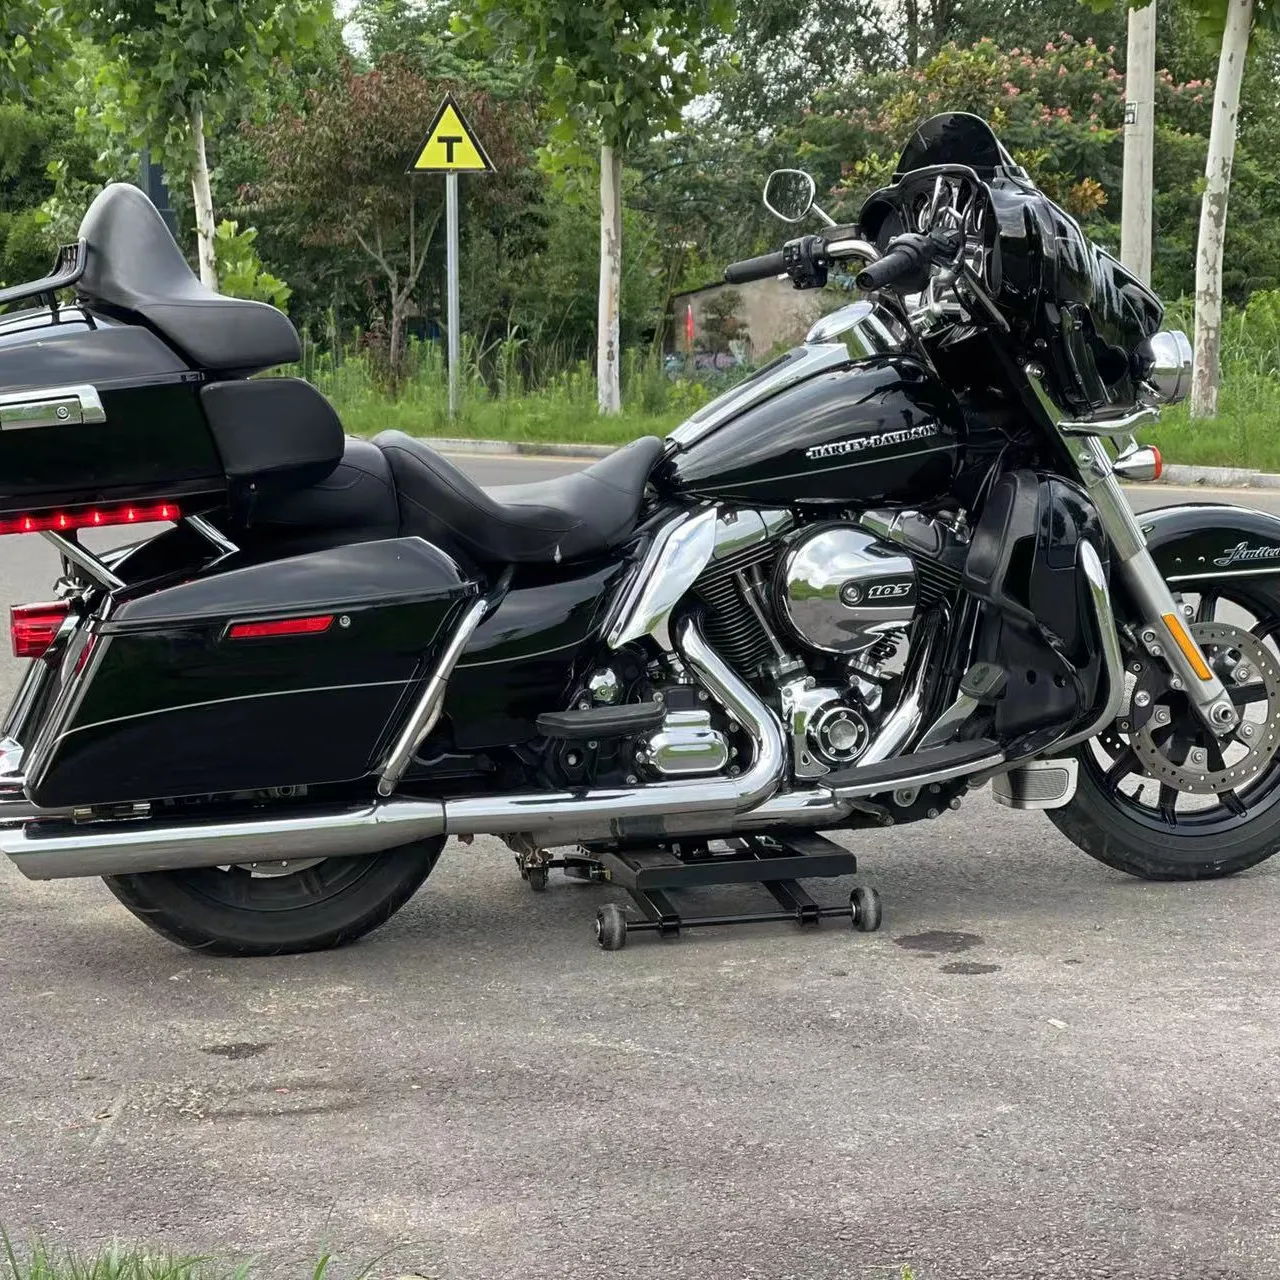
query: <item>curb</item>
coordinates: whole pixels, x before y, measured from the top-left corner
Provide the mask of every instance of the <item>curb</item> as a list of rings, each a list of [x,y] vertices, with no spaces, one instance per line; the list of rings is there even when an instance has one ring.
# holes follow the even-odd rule
[[[1164,467],[1160,483],[1172,485],[1280,489],[1280,475],[1262,472],[1254,469],[1198,466],[1187,466],[1172,464]]]
[[[423,437],[434,448],[444,453],[559,458],[600,458],[612,453],[616,447],[586,443],[550,443],[438,437]],[[1164,467],[1161,479],[1156,483],[1170,486],[1280,489],[1280,474],[1266,473],[1256,469],[1169,464]]]

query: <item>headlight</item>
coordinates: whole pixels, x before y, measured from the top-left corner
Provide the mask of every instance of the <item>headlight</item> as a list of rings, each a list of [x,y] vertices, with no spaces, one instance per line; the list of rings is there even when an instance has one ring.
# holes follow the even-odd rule
[[[1175,404],[1185,399],[1190,391],[1193,360],[1192,346],[1184,332],[1180,330],[1157,331],[1147,342],[1145,354],[1151,359],[1143,378],[1150,386],[1156,399],[1163,404]]]

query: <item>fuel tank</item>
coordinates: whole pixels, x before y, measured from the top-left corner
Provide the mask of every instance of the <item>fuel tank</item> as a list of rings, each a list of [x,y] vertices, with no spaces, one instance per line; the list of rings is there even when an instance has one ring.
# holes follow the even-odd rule
[[[656,478],[667,491],[749,505],[919,503],[946,493],[956,473],[963,439],[963,416],[954,399],[920,361],[908,355],[888,354],[847,361],[817,372],[692,437],[678,432]]]

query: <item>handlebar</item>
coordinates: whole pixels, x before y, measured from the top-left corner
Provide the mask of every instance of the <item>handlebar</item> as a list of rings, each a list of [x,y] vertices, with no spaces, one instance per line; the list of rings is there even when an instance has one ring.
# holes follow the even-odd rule
[[[729,284],[741,284],[782,275],[787,269],[786,254],[780,250],[731,264],[725,269],[724,278]]]
[[[905,284],[912,286],[909,292],[923,288],[927,281],[929,268],[937,258],[947,256],[954,252],[954,245],[940,237],[909,233],[895,238],[892,248],[881,258],[858,273],[855,282],[860,289],[868,291]]]

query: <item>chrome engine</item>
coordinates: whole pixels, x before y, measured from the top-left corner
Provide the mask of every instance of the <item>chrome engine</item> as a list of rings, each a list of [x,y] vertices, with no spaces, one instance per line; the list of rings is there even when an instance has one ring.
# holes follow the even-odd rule
[[[765,695],[782,721],[790,747],[792,776],[811,779],[856,763],[875,738],[885,711],[885,687],[905,670],[912,628],[922,609],[953,593],[959,583],[958,571],[944,553],[963,546],[963,533],[947,523],[913,513],[872,512],[855,519],[800,525],[783,511],[720,512],[714,554],[693,588],[704,607],[706,636],[718,652]],[[649,767],[669,776],[677,771],[658,760],[688,759],[687,772],[709,771],[724,742],[729,762],[737,757],[722,725],[684,723],[675,713],[645,748]],[[681,734],[688,735],[687,754],[671,750]]]

